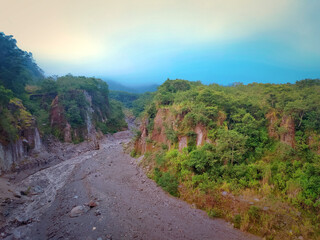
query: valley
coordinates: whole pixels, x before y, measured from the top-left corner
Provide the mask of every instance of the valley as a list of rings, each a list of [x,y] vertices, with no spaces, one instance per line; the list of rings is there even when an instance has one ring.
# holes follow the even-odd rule
[[[10,197],[10,202],[1,207],[2,211],[8,211],[7,221],[1,228],[1,238],[6,239],[93,239],[229,239],[258,239],[258,238],[235,229],[228,223],[219,219],[210,219],[205,212],[196,209],[189,204],[173,197],[166,193],[145,175],[144,171],[138,166],[139,159],[133,158],[123,152],[123,146],[131,140],[132,134],[129,130],[104,137],[99,143],[101,149],[82,152],[77,156],[65,159],[60,163],[36,172],[24,178],[18,178],[10,181],[10,188],[14,187],[18,190],[23,191],[30,189],[26,196]],[[73,208],[81,206],[81,210],[70,216]],[[78,148],[75,152],[80,152]],[[10,178],[10,175],[4,177]]]

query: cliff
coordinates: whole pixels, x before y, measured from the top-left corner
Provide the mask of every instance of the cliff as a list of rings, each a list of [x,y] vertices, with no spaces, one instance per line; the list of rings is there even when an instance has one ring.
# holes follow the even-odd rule
[[[84,120],[84,123],[78,126],[71,126],[67,119],[67,112],[63,105],[62,101],[60,99],[59,95],[56,96],[52,102],[50,110],[50,125],[60,139],[66,142],[78,141],[85,140],[90,140],[95,141],[98,134],[94,125],[94,121],[93,117],[94,113],[98,116],[101,121],[107,121],[101,116],[101,112],[98,108],[96,113],[93,108],[91,95],[84,91],[80,90],[76,93],[85,96],[86,106],[82,111],[83,116]]]
[[[10,170],[21,163],[27,157],[42,150],[42,144],[39,132],[35,120],[22,104],[21,100],[17,99],[12,99],[8,105],[6,115],[11,120],[11,124],[14,130],[15,138],[11,140],[9,136],[0,139],[0,172]],[[3,134],[8,135],[8,129],[3,129],[2,132]]]
[[[146,118],[142,121],[140,128],[141,135],[137,139],[135,143],[135,149],[137,153],[143,154],[149,151],[155,151],[164,146],[165,145],[169,149],[173,148],[177,146],[180,152],[184,148],[188,146],[188,142],[192,141],[194,137],[196,146],[202,146],[206,142],[211,142],[208,138],[208,132],[205,126],[199,123],[194,127],[190,128],[188,132],[195,133],[188,136],[187,132],[182,130],[183,126],[182,125],[185,115],[185,113],[179,114],[175,114],[173,110],[168,108],[161,108],[157,110],[154,120]],[[153,123],[152,131],[148,131],[148,126],[151,120]]]

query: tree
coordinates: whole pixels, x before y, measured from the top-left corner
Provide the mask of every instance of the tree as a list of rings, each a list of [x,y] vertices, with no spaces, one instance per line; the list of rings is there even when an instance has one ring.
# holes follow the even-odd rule
[[[217,152],[220,156],[221,160],[225,162],[229,162],[230,161],[232,165],[236,159],[237,163],[238,162],[242,159],[242,155],[246,152],[245,143],[247,138],[241,134],[234,130],[227,130],[222,128],[218,131]]]
[[[7,36],[2,32],[0,32],[0,84],[6,88],[11,90],[17,96],[21,95],[24,91],[25,84],[30,81],[36,81],[43,77],[43,72],[37,65],[34,61],[31,53],[22,50],[17,47],[16,42],[12,35]]]

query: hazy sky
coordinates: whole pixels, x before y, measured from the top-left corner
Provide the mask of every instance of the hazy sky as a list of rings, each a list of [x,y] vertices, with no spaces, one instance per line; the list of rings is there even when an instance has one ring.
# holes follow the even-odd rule
[[[168,78],[175,79],[200,80],[204,83],[213,83],[228,84],[236,81],[247,82],[293,82],[300,79],[320,77],[320,0],[160,0],[5,0],[0,0],[0,30],[9,35],[14,35],[18,42],[18,46],[24,50],[32,52],[37,62],[47,75],[71,73],[75,75],[94,76],[119,81],[127,84],[160,83]]]

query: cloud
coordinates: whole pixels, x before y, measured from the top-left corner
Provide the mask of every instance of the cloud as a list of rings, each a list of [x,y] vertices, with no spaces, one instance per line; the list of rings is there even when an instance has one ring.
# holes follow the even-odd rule
[[[7,34],[13,34],[18,41],[20,47],[33,52],[36,59],[45,62],[59,62],[63,65],[74,65],[82,70],[86,66],[88,71],[101,73],[108,71],[115,73],[124,71],[133,72],[147,64],[151,68],[156,67],[165,57],[169,58],[186,50],[200,45],[221,48],[239,42],[267,36],[272,43],[289,44],[291,49],[303,55],[305,51],[320,55],[318,22],[320,17],[315,20],[319,3],[314,0],[306,2],[298,0],[271,0],[267,1],[253,0],[151,0],[58,0],[53,1],[35,0],[0,0],[0,29]],[[54,65],[44,67],[54,72]],[[59,71],[64,68],[59,67]]]

